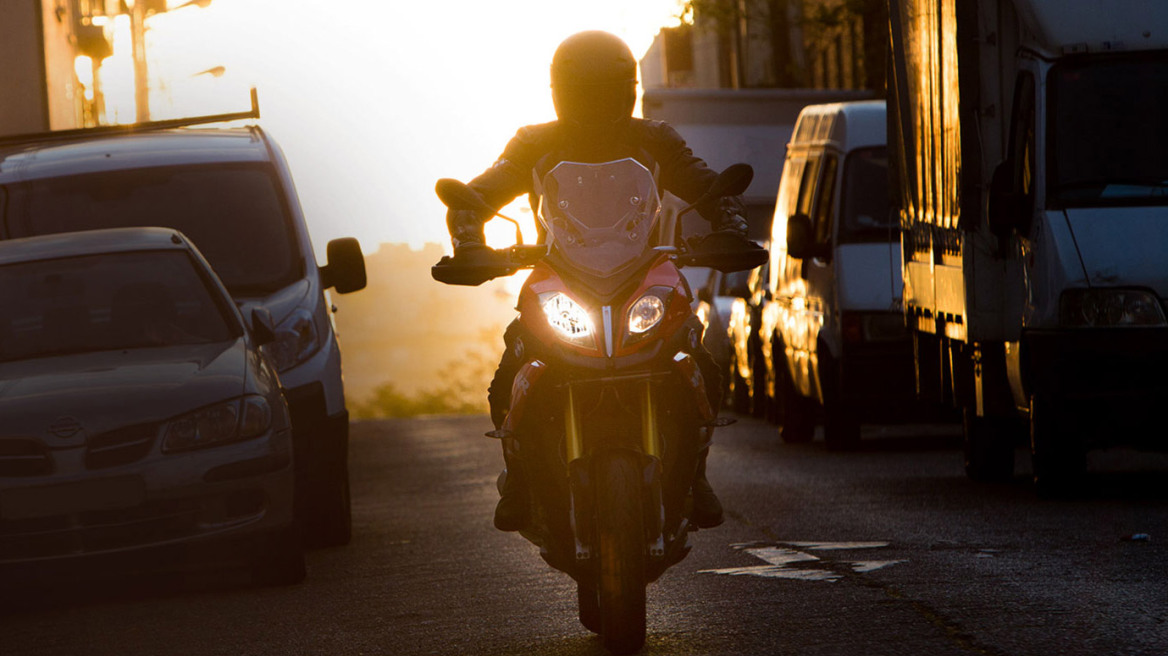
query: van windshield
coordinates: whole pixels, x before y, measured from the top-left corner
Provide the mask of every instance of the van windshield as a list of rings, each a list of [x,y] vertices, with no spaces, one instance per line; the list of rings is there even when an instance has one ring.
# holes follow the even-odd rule
[[[842,197],[842,221],[839,232],[839,243],[883,242],[899,240],[899,227],[893,223],[893,214],[889,211],[888,188],[888,156],[886,146],[857,149],[848,154],[845,161]]]
[[[1049,76],[1050,104],[1048,198],[1053,207],[1072,207],[1168,203],[1168,123],[1164,122],[1163,112],[1168,103],[1168,56],[1143,54],[1102,58],[1070,59],[1053,68]]]
[[[286,204],[269,168],[255,164],[215,165],[160,167],[112,171],[38,179],[8,185],[4,187],[3,224],[7,239],[102,228],[158,226],[178,229],[188,236],[204,255],[233,296],[272,293],[301,277],[303,263],[299,260]]]

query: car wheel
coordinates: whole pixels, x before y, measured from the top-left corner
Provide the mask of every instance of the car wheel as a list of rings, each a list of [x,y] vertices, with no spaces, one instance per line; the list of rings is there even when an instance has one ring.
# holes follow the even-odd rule
[[[731,349],[729,373],[730,385],[730,397],[732,405],[732,410],[736,413],[744,415],[750,413],[750,406],[751,392],[745,379],[739,375],[739,369],[735,352]]]

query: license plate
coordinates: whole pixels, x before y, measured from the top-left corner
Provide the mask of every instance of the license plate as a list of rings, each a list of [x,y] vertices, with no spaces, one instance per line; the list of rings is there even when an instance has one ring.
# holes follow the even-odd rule
[[[8,489],[0,492],[0,517],[11,520],[45,517],[91,511],[112,510],[133,507],[141,504],[145,499],[144,483],[140,477],[116,477],[72,482],[54,485]]]

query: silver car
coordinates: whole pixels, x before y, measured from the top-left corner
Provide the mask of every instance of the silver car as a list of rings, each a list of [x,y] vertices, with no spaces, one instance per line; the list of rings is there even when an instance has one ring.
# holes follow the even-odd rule
[[[296,583],[305,577],[304,558],[293,517],[293,456],[289,415],[278,378],[259,345],[274,338],[271,318],[262,310],[253,311],[250,329],[218,277],[187,238],[171,228],[125,228],[0,241],[0,567],[10,571],[122,557],[136,566],[155,562],[145,554],[181,554],[156,564],[181,570],[197,560],[228,558],[251,567],[254,579],[263,583]]]

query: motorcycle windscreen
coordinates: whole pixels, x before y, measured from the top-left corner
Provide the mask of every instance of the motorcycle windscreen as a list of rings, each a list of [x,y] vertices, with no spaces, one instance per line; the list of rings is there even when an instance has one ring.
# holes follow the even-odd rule
[[[574,267],[596,276],[606,276],[618,273],[637,262],[650,245],[651,235],[658,218],[660,205],[655,181],[650,171],[634,159],[630,158],[598,164],[561,162],[543,178],[540,219],[547,231],[551,248],[558,251]]]

